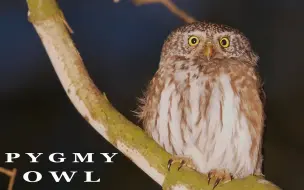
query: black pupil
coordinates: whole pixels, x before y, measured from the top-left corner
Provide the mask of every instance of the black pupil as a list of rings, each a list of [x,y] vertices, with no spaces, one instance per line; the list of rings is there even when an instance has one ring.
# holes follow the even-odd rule
[[[194,44],[198,41],[197,40],[196,38],[192,38],[191,41],[192,44]]]
[[[222,44],[223,46],[227,45],[227,40],[225,39],[222,40]]]

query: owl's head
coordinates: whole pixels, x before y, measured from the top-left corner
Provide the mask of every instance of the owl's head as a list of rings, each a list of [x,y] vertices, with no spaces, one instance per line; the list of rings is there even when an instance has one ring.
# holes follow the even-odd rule
[[[230,59],[235,58],[241,61],[245,61],[252,64],[256,64],[258,57],[251,48],[249,41],[242,33],[237,30],[227,26],[212,23],[200,22],[195,22],[178,28],[171,33],[165,42],[163,47],[161,59],[166,60],[167,58],[182,57],[189,59],[199,59],[205,60],[204,63],[207,63],[215,59]]]

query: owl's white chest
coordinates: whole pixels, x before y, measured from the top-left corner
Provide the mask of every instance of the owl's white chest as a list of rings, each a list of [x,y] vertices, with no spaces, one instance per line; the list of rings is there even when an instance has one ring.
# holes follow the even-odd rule
[[[196,73],[179,72],[174,75],[175,82],[166,81],[164,89],[161,94],[158,107],[158,117],[153,118],[157,120],[155,128],[151,132],[153,138],[170,153],[191,158],[197,166],[199,171],[203,173],[207,173],[212,169],[227,169],[237,177],[242,177],[253,174],[255,167],[250,158],[251,138],[247,119],[240,109],[240,98],[233,90],[229,75],[224,73],[212,80],[206,76],[200,75],[195,76]]]

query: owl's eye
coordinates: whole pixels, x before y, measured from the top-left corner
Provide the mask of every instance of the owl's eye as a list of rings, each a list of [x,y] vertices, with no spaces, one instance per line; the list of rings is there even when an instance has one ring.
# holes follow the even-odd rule
[[[219,42],[221,46],[221,47],[225,48],[229,47],[230,43],[229,39],[226,37],[222,37],[219,41]]]
[[[198,45],[199,41],[199,38],[195,36],[190,36],[188,40],[188,42],[190,46],[194,46]]]

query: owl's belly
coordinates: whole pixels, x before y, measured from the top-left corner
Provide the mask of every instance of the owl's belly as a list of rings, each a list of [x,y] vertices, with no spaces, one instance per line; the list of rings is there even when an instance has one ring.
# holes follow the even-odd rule
[[[240,108],[240,97],[234,92],[230,82],[230,77],[225,74],[218,76],[217,80],[211,82],[208,78],[200,78],[193,80],[187,85],[176,86],[173,84],[167,84],[161,95],[158,108],[158,117],[154,117],[157,120],[155,128],[150,132],[153,138],[170,153],[177,155],[190,157],[198,167],[199,172],[206,173],[213,169],[226,169],[232,173],[235,178],[244,177],[253,173],[256,165],[256,158],[252,159],[250,156],[250,152],[252,141],[249,129],[249,122]]]

